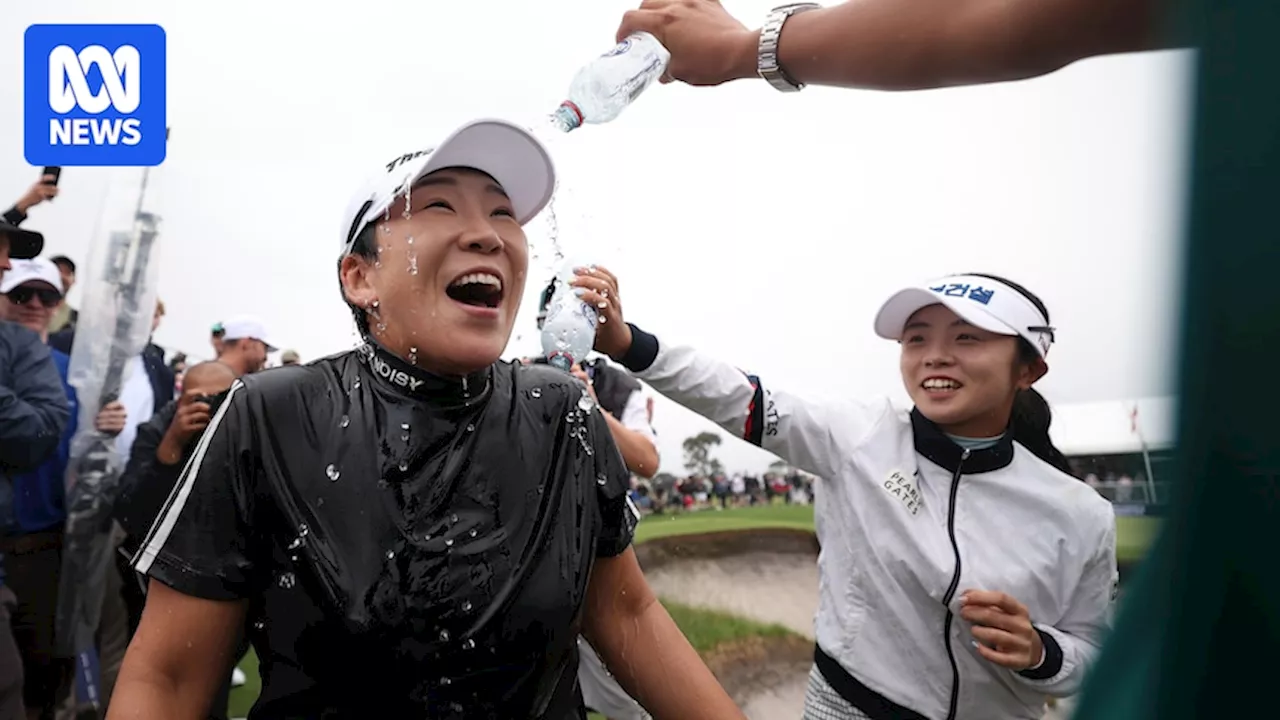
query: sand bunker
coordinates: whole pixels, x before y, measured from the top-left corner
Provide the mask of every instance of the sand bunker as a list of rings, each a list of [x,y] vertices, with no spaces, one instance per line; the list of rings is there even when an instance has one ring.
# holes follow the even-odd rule
[[[659,539],[643,543],[637,550],[649,582],[660,597],[692,606],[706,608],[788,628],[804,638],[750,638],[717,650],[708,660],[708,664],[751,720],[778,720],[801,717],[808,673],[812,663],[813,620],[818,603],[817,545],[811,533],[786,530],[753,530]]]

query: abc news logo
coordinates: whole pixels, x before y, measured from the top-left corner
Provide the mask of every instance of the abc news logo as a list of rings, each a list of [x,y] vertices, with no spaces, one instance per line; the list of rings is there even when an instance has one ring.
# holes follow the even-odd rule
[[[77,109],[91,115],[98,115],[110,108],[123,115],[134,113],[141,103],[141,59],[138,49],[131,45],[122,45],[113,53],[100,45],[91,45],[78,52],[66,45],[60,45],[49,52],[49,107],[54,113],[65,115]],[[137,145],[141,140],[141,122],[138,118],[106,117],[55,117],[49,119],[49,140],[51,145]],[[91,91],[87,75],[95,67],[103,78],[98,92]]]
[[[154,166],[163,163],[167,153],[166,67],[167,37],[160,25],[73,25],[39,24],[29,26],[24,36],[24,154],[28,164],[51,166]]]

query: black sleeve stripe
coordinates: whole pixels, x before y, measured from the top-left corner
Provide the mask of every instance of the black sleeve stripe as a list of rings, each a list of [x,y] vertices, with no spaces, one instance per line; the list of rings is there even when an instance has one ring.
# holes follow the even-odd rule
[[[627,323],[632,333],[632,344],[624,356],[618,359],[621,364],[632,372],[642,372],[648,369],[656,359],[659,349],[658,338],[644,331],[633,324]]]
[[[1061,672],[1064,660],[1064,654],[1061,647],[1053,636],[1037,628],[1036,630],[1040,637],[1045,650],[1044,662],[1038,668],[1019,671],[1020,676],[1033,680],[1047,680],[1053,678]]]
[[[764,401],[762,385],[758,377],[748,374],[747,378],[753,389],[752,397],[748,409],[743,435],[743,439],[758,447],[762,445],[764,430]]]

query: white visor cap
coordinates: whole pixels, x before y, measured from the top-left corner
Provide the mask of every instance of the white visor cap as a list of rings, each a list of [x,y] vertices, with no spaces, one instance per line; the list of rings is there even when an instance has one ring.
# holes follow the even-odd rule
[[[441,169],[458,167],[478,170],[494,178],[510,199],[517,220],[522,226],[537,215],[551,200],[556,184],[554,165],[545,146],[525,128],[504,120],[483,119],[470,122],[457,129],[436,147],[404,154],[386,163],[352,198],[344,215],[341,240],[341,255],[347,254],[361,230],[389,210],[397,198],[422,178]]]
[[[1045,317],[1030,299],[1010,286],[997,280],[971,275],[954,275],[923,285],[900,290],[887,300],[877,314],[874,327],[877,334],[884,339],[900,340],[908,319],[922,308],[941,303],[972,325],[987,331],[1004,335],[1019,336],[1030,342],[1042,358],[1046,358],[1056,333]]]

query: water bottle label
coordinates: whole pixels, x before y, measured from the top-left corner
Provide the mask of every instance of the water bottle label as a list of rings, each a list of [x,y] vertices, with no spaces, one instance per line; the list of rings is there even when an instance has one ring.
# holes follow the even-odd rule
[[[610,57],[623,54],[631,48],[632,41],[630,37],[628,37],[621,42],[608,52],[604,53],[601,57]]]

